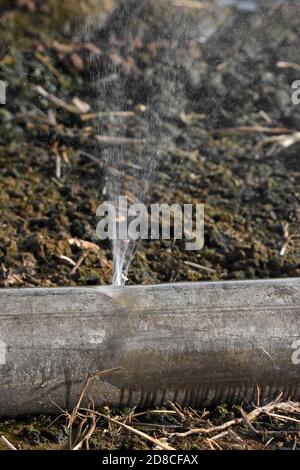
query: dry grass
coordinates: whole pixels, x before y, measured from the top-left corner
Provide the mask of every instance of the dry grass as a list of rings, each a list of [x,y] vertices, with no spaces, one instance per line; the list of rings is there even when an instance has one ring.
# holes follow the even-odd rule
[[[72,413],[64,413],[67,419],[69,432],[69,449],[75,450],[100,446],[104,436],[106,442],[110,440],[113,447],[115,441],[126,442],[126,434],[131,434],[135,437],[134,445],[140,448],[151,448],[165,450],[175,450],[195,448],[216,450],[235,449],[246,450],[250,449],[282,447],[300,448],[300,403],[280,401],[282,394],[272,401],[263,405],[260,404],[258,387],[257,404],[249,407],[237,406],[228,411],[227,407],[219,407],[214,410],[205,410],[197,411],[191,408],[182,408],[177,404],[169,402],[169,409],[156,409],[138,412],[134,409],[118,411],[105,407],[100,411],[96,410],[92,401],[88,407],[83,407],[82,402],[91,380],[113,370],[98,373],[86,379],[76,406]]]
[[[262,403],[260,399],[260,390],[258,386],[256,403],[240,406],[221,405],[213,409],[196,410],[189,407],[181,408],[178,404],[170,402],[167,408],[140,410],[134,408],[119,410],[104,406],[100,409],[96,409],[92,398],[87,406],[83,402],[87,403],[89,385],[93,380],[119,369],[110,369],[87,377],[80,392],[77,403],[72,412],[60,410],[61,415],[49,424],[50,432],[65,430],[64,439],[57,446],[50,443],[30,444],[23,431],[13,433],[4,431],[0,439],[0,448],[13,450],[33,448],[63,450],[87,450],[91,449],[110,450],[123,450],[127,449],[150,450],[227,450],[232,449],[251,450],[300,449],[300,404],[291,401],[281,402],[281,395],[269,403]],[[32,430],[32,423],[28,426]]]

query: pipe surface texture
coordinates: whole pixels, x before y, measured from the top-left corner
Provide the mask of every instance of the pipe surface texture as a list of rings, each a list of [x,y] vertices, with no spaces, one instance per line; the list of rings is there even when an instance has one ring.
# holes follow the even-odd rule
[[[227,282],[209,282],[147,286],[120,287],[0,289],[0,416],[11,416],[42,413],[59,413],[58,407],[70,409],[75,405],[84,381],[90,373],[118,367],[122,369],[91,380],[88,393],[96,405],[126,406],[135,405],[143,407],[167,404],[169,400],[194,407],[208,406],[224,402],[230,403],[255,400],[258,385],[260,389],[260,400],[270,400],[282,392],[283,397],[300,400],[300,279],[284,279],[280,280]]]

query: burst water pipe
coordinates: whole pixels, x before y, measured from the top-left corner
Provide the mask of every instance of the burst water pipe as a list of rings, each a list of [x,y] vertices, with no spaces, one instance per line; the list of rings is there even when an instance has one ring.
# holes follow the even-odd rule
[[[300,399],[300,350],[300,315],[300,278],[280,280],[185,283],[149,286],[10,289],[0,289],[0,416],[11,416],[44,413],[59,413],[58,407],[69,410],[76,404],[83,382],[89,374],[117,367],[121,369],[91,380],[87,395],[98,405],[147,407],[166,404],[170,401],[194,407],[208,406],[220,403],[247,402],[255,399],[258,389],[262,400],[270,400],[282,392],[283,398]]]

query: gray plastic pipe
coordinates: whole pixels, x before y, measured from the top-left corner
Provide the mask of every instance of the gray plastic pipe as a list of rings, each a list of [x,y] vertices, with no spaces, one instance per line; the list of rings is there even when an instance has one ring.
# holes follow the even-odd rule
[[[60,413],[59,407],[71,409],[76,403],[83,383],[89,374],[117,367],[122,369],[92,380],[88,393],[97,405],[108,404],[112,406],[151,406],[167,404],[169,400],[194,407],[207,406],[223,402],[248,402],[260,395],[260,401],[272,399],[282,391],[284,399],[300,399],[300,279],[281,280],[195,283],[125,287],[0,289],[0,415],[11,416],[42,413]]]

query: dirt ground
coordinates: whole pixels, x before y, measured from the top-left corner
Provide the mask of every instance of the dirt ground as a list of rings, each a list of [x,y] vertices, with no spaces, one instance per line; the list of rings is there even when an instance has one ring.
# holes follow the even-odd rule
[[[205,203],[205,246],[200,252],[185,252],[183,241],[146,241],[141,246],[129,270],[129,283],[142,283],[263,278],[300,276],[300,197],[299,134],[300,105],[292,104],[292,83],[300,78],[299,52],[300,48],[299,26],[300,4],[291,0],[275,7],[275,2],[264,3],[254,12],[219,7],[213,2],[210,11],[197,10],[159,1],[128,1],[126,9],[112,1],[100,0],[88,8],[88,2],[21,0],[1,4],[0,80],[7,81],[7,103],[0,108],[0,287],[100,285],[110,283],[112,274],[111,246],[96,237],[96,208],[105,198],[105,190],[114,181],[122,181],[122,191],[133,201],[141,197],[149,203]],[[258,423],[258,434],[243,421],[230,433],[213,443],[203,434],[171,438],[175,448],[289,448],[299,446],[299,421],[274,419],[265,413]],[[60,448],[66,445],[67,432],[64,420],[52,425],[50,417],[0,422],[0,432],[22,448]],[[214,410],[194,412],[190,410],[145,414],[142,418],[144,431],[161,436],[169,430],[184,432],[194,426],[218,425],[241,415],[240,409],[223,406]],[[108,432],[105,419],[89,444],[95,448],[148,448],[147,441],[113,427]],[[131,420],[132,410],[111,410],[112,415]],[[121,152],[124,156],[122,164],[115,163]],[[147,181],[152,181],[150,196]],[[286,414],[295,420],[294,411]]]

